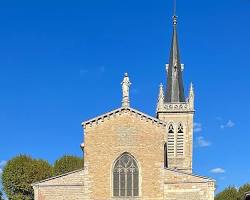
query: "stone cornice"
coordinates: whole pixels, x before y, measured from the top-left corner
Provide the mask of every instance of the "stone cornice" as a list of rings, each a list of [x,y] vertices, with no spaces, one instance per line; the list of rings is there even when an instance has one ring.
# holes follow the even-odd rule
[[[170,113],[181,113],[185,112],[190,113],[194,113],[195,111],[194,109],[190,108],[190,107],[189,103],[184,102],[182,103],[165,103],[164,106],[157,110],[159,111],[156,112],[160,113],[162,112],[167,113],[165,112]]]
[[[85,127],[88,125],[92,125],[99,124],[99,122],[104,122],[106,120],[110,119],[110,117],[118,114],[119,115],[125,113],[130,113],[135,115],[141,118],[142,119],[149,120],[156,124],[166,127],[167,124],[164,122],[158,119],[141,112],[135,109],[128,107],[122,107],[117,109],[116,109],[112,111],[96,117],[87,121],[83,122],[82,121],[82,126]]]

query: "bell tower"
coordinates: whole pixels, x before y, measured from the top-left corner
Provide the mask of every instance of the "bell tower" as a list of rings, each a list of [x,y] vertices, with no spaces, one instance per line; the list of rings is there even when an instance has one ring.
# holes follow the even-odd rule
[[[157,118],[167,123],[165,151],[165,167],[175,169],[182,170],[191,173],[192,171],[193,138],[193,128],[194,106],[194,91],[192,83],[191,83],[188,97],[186,99],[185,96],[183,78],[183,74],[184,66],[181,62],[180,55],[180,51],[178,43],[177,28],[177,17],[174,13],[173,20],[173,28],[172,41],[170,49],[169,64],[166,65],[167,77],[167,83],[165,91],[164,87],[161,83],[160,87],[157,106]]]

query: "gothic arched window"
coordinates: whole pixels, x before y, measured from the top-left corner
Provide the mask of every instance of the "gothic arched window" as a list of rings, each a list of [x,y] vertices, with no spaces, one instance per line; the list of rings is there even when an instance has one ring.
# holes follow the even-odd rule
[[[134,197],[139,196],[139,171],[138,166],[136,161],[130,154],[126,153],[124,153],[117,159],[114,165],[113,172],[113,196],[118,197]]]
[[[164,168],[168,168],[168,163],[167,150],[167,143],[165,143],[164,146]]]
[[[184,153],[184,129],[182,124],[181,123],[178,125],[177,136],[177,150],[176,148],[177,155],[182,156]]]
[[[168,135],[167,150],[168,156],[173,157],[175,154],[175,135],[174,128],[173,124],[170,124],[168,128]]]

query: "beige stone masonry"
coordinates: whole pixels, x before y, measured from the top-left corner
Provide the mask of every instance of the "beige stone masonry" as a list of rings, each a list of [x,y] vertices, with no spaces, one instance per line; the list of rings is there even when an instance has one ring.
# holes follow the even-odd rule
[[[31,186],[33,186],[35,196],[35,200],[82,200],[89,199],[88,196],[89,191],[88,190],[87,170],[81,169],[82,170],[77,170],[69,173],[47,179],[43,181],[36,183],[35,183]]]
[[[211,179],[187,173],[190,170],[164,169],[164,145],[167,140],[167,133],[166,129],[170,120],[176,122],[184,119],[186,129],[191,131],[193,127],[192,121],[194,117],[190,114],[182,115],[178,114],[164,115],[161,120],[149,116],[132,108],[121,108],[87,121],[82,124],[84,129],[84,150],[85,164],[84,169],[75,171],[70,173],[55,177],[33,184],[35,195],[35,200],[214,200],[214,181]],[[118,157],[125,152],[129,153],[136,159],[139,169],[139,197],[129,198],[121,198],[113,197],[112,174],[113,164]],[[192,151],[186,148],[188,160],[186,166],[191,166],[191,159],[188,155],[192,155]],[[187,136],[186,142],[192,142],[192,137]],[[169,162],[173,162],[170,158]]]
[[[214,180],[209,178],[187,173],[184,173],[179,171],[167,169],[165,170],[164,191],[164,200],[213,200],[214,198],[215,182]]]

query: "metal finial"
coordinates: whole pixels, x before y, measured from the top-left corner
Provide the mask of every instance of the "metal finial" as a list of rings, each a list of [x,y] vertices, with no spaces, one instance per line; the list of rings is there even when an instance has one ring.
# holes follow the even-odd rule
[[[173,17],[173,24],[176,25],[177,25],[177,16],[175,14]]]
[[[176,0],[172,0],[174,1],[173,4],[173,13],[174,11],[173,16],[176,16]]]
[[[176,0],[173,0],[173,24],[176,25],[177,23],[177,18],[176,9],[177,5],[176,4]]]

